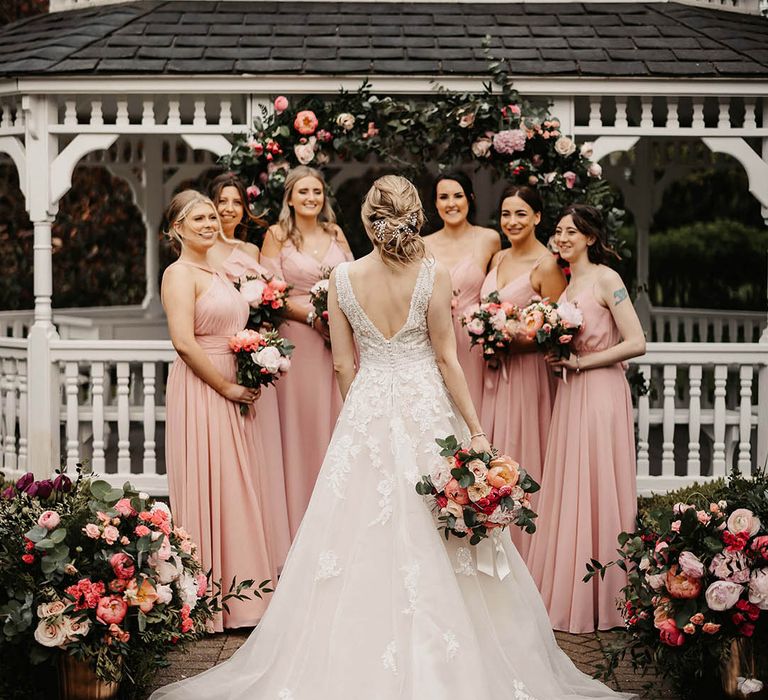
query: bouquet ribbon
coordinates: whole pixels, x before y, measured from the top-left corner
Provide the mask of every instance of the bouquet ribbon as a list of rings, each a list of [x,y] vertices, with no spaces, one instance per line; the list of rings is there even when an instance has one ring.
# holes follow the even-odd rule
[[[499,580],[503,581],[505,577],[511,573],[510,565],[505,551],[501,541],[500,531],[496,529],[490,537],[484,539],[476,545],[477,567],[478,571],[492,577],[497,574]]]

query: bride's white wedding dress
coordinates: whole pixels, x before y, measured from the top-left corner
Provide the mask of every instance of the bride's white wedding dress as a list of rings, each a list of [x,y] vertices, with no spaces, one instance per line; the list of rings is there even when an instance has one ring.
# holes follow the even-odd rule
[[[406,325],[389,340],[370,321],[354,296],[345,263],[335,268],[339,303],[353,329],[360,352],[360,368],[347,396],[310,503],[267,613],[256,630],[230,660],[200,675],[156,691],[151,700],[227,699],[258,700],[453,700],[462,696],[509,700],[558,700],[626,698],[578,671],[556,644],[544,606],[526,567],[505,532],[500,539],[512,572],[503,579],[478,572],[474,549],[461,540],[442,538],[429,509],[414,487],[421,474],[428,473],[440,458],[435,439],[452,433],[467,438],[466,426],[456,413],[438,369],[428,335],[426,319],[434,278],[434,264],[424,261],[417,279]],[[243,546],[247,546],[248,522],[243,523]]]

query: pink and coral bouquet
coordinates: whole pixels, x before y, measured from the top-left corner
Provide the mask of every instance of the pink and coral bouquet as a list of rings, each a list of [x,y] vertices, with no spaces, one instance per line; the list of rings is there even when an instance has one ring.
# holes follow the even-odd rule
[[[258,388],[272,384],[290,368],[290,359],[294,346],[275,331],[257,331],[246,329],[239,332],[229,340],[230,348],[237,358],[237,383],[249,388]],[[249,408],[246,404],[240,404],[241,415],[246,415]]]
[[[435,440],[441,449],[440,454],[444,459],[435,464],[430,473],[422,476],[416,487],[417,493],[429,499],[438,516],[439,529],[444,531],[446,536],[470,537],[470,544],[475,545],[488,536],[492,530],[514,524],[531,534],[536,531],[535,519],[537,515],[531,508],[529,496],[541,488],[512,457],[494,452],[477,452],[463,447],[453,434],[443,439]]]
[[[544,352],[554,352],[558,358],[568,358],[571,354],[574,337],[582,329],[584,321],[581,310],[573,303],[566,301],[556,303],[545,299],[532,301],[529,305],[520,311],[520,325],[522,333],[531,340],[535,341],[538,348]]]
[[[315,283],[310,290],[310,301],[318,318],[320,318],[327,326],[328,322],[328,296],[329,280],[331,272],[331,268],[322,268],[322,278]]]
[[[262,329],[270,330],[278,328],[285,319],[281,312],[285,309],[289,291],[293,287],[275,275],[261,274],[257,276],[247,275],[243,280],[237,281],[235,285],[248,303],[250,308],[248,328],[258,331]]]
[[[461,321],[469,336],[471,347],[481,346],[484,360],[492,365],[498,365],[499,356],[509,351],[511,341],[520,334],[520,309],[514,305],[500,300],[497,292],[493,292],[482,300],[480,304],[463,315]]]

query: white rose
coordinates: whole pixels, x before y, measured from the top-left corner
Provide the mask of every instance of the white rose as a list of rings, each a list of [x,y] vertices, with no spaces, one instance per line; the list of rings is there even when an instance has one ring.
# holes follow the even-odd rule
[[[602,167],[597,163],[591,163],[589,166],[587,171],[589,176],[595,178],[600,178],[602,175]]]
[[[430,477],[435,488],[438,492],[443,490],[452,477],[451,472],[450,474],[453,465],[446,460],[436,464],[431,471]]]
[[[525,496],[525,491],[519,485],[515,485],[512,489],[509,495],[513,500],[518,501],[522,500]]]
[[[315,145],[316,139],[312,136],[306,144],[298,144],[294,146],[294,152],[298,161],[303,165],[309,164],[315,158]]]
[[[742,508],[734,510],[728,518],[727,523],[728,530],[734,534],[743,532],[747,533],[750,537],[756,535],[761,526],[760,520],[751,510]]]
[[[254,353],[251,356],[254,362],[261,367],[273,374],[278,372],[280,368],[280,362],[282,357],[279,351],[276,347],[265,347]]]
[[[290,369],[291,363],[290,358],[285,356],[281,356],[279,366],[279,370],[282,374],[286,372]]]
[[[166,584],[161,584],[156,587],[156,591],[158,596],[157,602],[161,604],[167,604],[171,602],[172,598],[172,589],[170,585]]]
[[[472,502],[476,502],[490,494],[492,489],[486,482],[477,482],[467,488],[469,497]]]
[[[473,473],[476,483],[480,482],[484,483],[486,481],[488,470],[484,462],[478,459],[473,459],[464,465]]]
[[[173,557],[166,561],[161,561],[156,565],[155,570],[159,584],[168,584],[177,579],[183,570],[181,564],[177,558]]]
[[[327,292],[329,287],[329,279],[323,278],[314,284],[310,290],[310,295],[317,295],[323,292]]]
[[[344,129],[344,131],[349,131],[353,128],[355,123],[355,118],[353,114],[347,113],[342,113],[337,116],[336,120],[336,124],[340,127]]]
[[[58,647],[66,643],[67,639],[66,629],[61,622],[55,622],[50,619],[44,619],[39,622],[33,636],[37,642],[43,646],[48,647]]]
[[[572,139],[565,136],[561,136],[555,143],[555,149],[558,154],[562,156],[570,156],[575,152],[576,148],[575,144]]]
[[[584,142],[580,148],[580,155],[585,158],[590,159],[594,156],[594,142]]]
[[[442,509],[441,514],[444,515],[452,515],[457,518],[463,518],[463,511],[462,506],[453,501],[449,499],[447,505]]]
[[[255,280],[250,280],[241,285],[240,292],[250,306],[255,307],[261,305],[263,298],[263,293],[267,285],[261,280],[253,279]]]

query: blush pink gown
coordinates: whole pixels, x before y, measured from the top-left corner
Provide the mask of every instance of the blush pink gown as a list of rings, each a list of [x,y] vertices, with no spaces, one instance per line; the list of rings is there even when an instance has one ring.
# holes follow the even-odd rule
[[[486,365],[484,372],[485,383],[480,421],[493,445],[516,460],[537,482],[542,483],[544,459],[554,399],[553,384],[550,377],[551,371],[540,352],[512,353],[503,360],[501,368],[493,369]],[[489,272],[482,286],[482,297],[498,290],[500,300],[524,307],[538,294],[531,285],[530,275],[539,263],[538,260],[529,272],[517,277],[499,290],[497,279],[498,266]],[[532,536],[516,526],[510,528],[513,542],[526,562],[532,539],[540,536],[538,531]],[[532,495],[532,508],[538,512],[539,493]]]
[[[278,567],[282,567],[291,543],[285,484],[280,420],[278,408],[276,385],[262,388],[262,393],[253,410],[254,416],[253,424],[258,433],[258,439],[263,447],[264,462],[259,464],[265,513],[264,527],[271,550]],[[254,260],[250,255],[236,247],[222,265],[229,280],[244,280],[247,275],[269,275],[273,274]]]
[[[610,567],[603,582],[596,576],[587,584],[582,582],[587,563],[592,557],[604,563],[615,559],[619,532],[633,530],[636,508],[636,471],[633,415],[629,388],[622,363],[577,373],[568,371],[566,383],[560,381],[554,408],[547,449],[539,508],[539,526],[528,559],[529,568],[540,590],[554,628],[573,633],[582,633],[623,625],[622,619],[616,607],[616,600],[626,581],[626,573],[617,567]],[[572,300],[583,310],[584,326],[574,341],[575,349],[581,356],[606,349],[618,343],[621,338],[610,311],[601,305],[590,288]]]
[[[257,430],[253,427],[253,408],[246,417],[240,415],[239,405],[226,399],[195,375],[180,357],[171,366],[166,391],[166,459],[171,507],[175,524],[185,528],[198,546],[198,552],[204,570],[212,569],[212,580],[221,580],[226,593],[233,578],[277,581],[277,567],[265,529],[265,510],[262,503],[259,465],[264,465],[264,457]],[[236,378],[236,360],[228,345],[228,338],[245,327],[248,316],[248,304],[224,275],[215,273],[208,290],[197,299],[195,306],[195,337],[216,369],[227,379],[234,382]],[[214,630],[256,625],[266,610],[268,600],[255,598],[247,601],[229,600],[230,614],[225,611],[214,620]]]
[[[290,370],[277,384],[278,405],[281,425],[285,484],[291,539],[295,537],[313,491],[342,403],[334,372],[331,351],[317,331],[302,322],[288,321],[281,326],[281,333],[295,346]],[[303,304],[309,304],[309,292],[313,285],[322,278],[324,268],[332,269],[342,262],[352,259],[334,238],[324,258],[320,262],[310,255],[296,249],[289,240],[284,243],[279,258],[262,258],[262,264],[270,267],[293,287],[289,293],[289,298]]]
[[[453,316],[455,334],[457,343],[457,353],[459,362],[464,372],[472,399],[477,411],[481,408],[483,392],[483,379],[484,361],[479,346],[470,351],[469,337],[461,322],[461,317],[472,307],[479,303],[485,274],[472,257],[467,257],[452,267],[450,271],[456,303]]]

